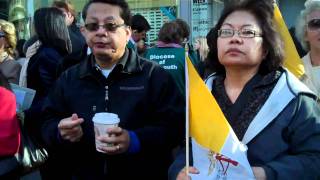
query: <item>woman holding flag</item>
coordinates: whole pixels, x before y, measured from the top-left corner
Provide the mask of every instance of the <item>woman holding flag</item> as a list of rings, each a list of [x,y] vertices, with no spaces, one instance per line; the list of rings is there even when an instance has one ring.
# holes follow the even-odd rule
[[[316,101],[316,96],[291,73],[282,67],[284,55],[281,39],[275,28],[273,20],[274,12],[274,5],[272,1],[250,0],[245,0],[230,5],[224,9],[218,22],[207,36],[209,48],[208,60],[215,73],[207,79],[206,83],[212,95],[216,100],[228,122],[234,131],[229,136],[235,135],[246,150],[244,154],[250,167],[242,169],[237,168],[242,161],[229,157],[221,151],[216,152],[201,150],[208,146],[202,144],[198,145],[192,141],[192,153],[193,167],[189,167],[189,172],[193,179],[306,179],[316,179],[320,177],[320,109]],[[172,179],[189,179],[186,168],[182,169],[184,158],[178,156],[175,163],[170,167],[169,174]],[[211,153],[204,153],[210,160],[207,166],[198,162],[198,156],[203,156],[194,152],[213,152]],[[225,152],[232,155],[235,146],[229,145]],[[221,125],[212,123],[212,127]],[[222,130],[215,134],[223,134]],[[193,129],[191,122],[191,137]],[[200,117],[194,121],[201,121]],[[216,116],[211,119],[220,118]],[[203,127],[202,131],[208,129]]]

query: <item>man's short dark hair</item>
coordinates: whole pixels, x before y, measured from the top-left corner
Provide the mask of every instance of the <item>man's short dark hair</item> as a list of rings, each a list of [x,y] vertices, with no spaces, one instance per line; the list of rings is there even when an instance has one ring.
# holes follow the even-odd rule
[[[128,5],[126,1],[124,0],[90,0],[85,5],[82,11],[82,17],[85,22],[85,20],[87,15],[87,11],[90,5],[94,3],[103,3],[112,5],[117,6],[119,6],[121,10],[120,15],[126,25],[130,26],[131,18],[131,13]]]
[[[148,22],[145,18],[145,17],[139,14],[135,14],[137,15],[132,16],[131,25],[132,30],[137,30],[139,32],[146,31],[146,32],[150,30],[151,28]]]

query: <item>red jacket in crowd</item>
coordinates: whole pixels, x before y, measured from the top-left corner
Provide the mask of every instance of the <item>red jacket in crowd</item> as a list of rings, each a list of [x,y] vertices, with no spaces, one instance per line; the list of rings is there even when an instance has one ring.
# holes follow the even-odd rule
[[[16,111],[16,99],[14,93],[13,93],[9,90],[3,87],[0,87],[0,157],[13,155],[18,152],[20,144],[20,132]]]

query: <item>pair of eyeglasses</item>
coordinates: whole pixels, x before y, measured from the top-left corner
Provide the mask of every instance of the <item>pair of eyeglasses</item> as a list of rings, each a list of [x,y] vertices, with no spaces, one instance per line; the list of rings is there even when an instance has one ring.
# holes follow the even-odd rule
[[[319,29],[320,29],[320,19],[313,19],[309,21],[307,25],[308,29],[311,31],[315,31]]]
[[[239,30],[229,29],[222,29],[218,30],[218,36],[222,38],[226,38],[233,37],[236,32],[238,36],[242,38],[247,38],[262,37],[262,35],[256,31],[251,29],[243,29]]]
[[[122,26],[127,26],[124,24],[120,24],[108,23],[100,25],[101,24],[95,23],[87,23],[89,24],[85,24],[85,28],[89,31],[91,32],[96,31],[98,31],[100,27],[103,27],[106,31],[113,32],[117,30],[117,28],[121,27]]]
[[[0,32],[0,38],[5,37],[5,33],[4,32]]]

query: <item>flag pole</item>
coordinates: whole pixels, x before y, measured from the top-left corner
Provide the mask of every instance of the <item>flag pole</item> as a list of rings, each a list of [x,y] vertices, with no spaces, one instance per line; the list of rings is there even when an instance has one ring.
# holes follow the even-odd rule
[[[186,158],[186,173],[188,177],[189,175],[189,149],[190,151],[189,142],[189,83],[188,68],[188,64],[187,60],[188,56],[188,47],[186,43],[185,48],[185,91],[186,89],[185,96],[185,116],[186,121],[185,124],[186,124],[185,127],[186,127],[185,132],[185,136]]]

